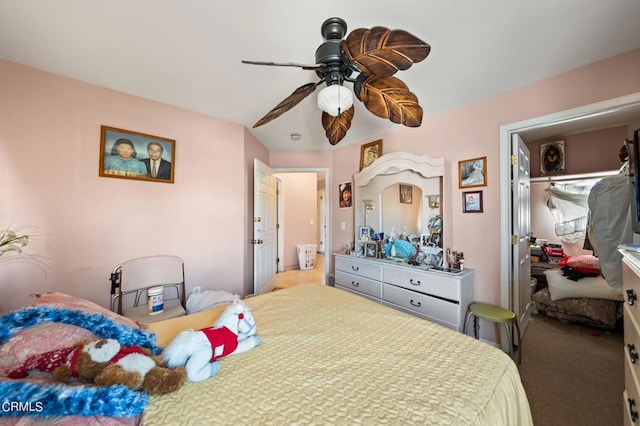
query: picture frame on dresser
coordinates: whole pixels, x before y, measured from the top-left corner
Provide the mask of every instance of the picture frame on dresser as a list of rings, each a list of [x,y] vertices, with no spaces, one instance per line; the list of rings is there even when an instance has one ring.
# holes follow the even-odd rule
[[[359,239],[365,241],[372,238],[373,236],[373,231],[371,227],[363,226],[359,228]]]
[[[377,258],[378,254],[378,243],[376,242],[365,242],[363,245],[363,249],[364,257],[373,258]]]

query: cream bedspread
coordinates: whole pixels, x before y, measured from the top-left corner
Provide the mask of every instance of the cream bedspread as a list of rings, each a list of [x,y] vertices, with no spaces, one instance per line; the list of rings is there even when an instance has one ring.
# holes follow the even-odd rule
[[[144,415],[145,425],[188,424],[249,424],[253,425],[312,424],[356,424],[510,425],[531,425],[532,421],[528,402],[516,367],[507,354],[487,344],[422,319],[405,314],[337,289],[308,283],[246,299],[246,303],[252,307],[263,344],[247,352],[222,359],[220,373],[206,381],[188,384],[178,392],[153,398]],[[184,327],[207,327],[222,309],[218,308],[187,317],[152,324],[151,330],[157,333],[160,344],[165,344]]]

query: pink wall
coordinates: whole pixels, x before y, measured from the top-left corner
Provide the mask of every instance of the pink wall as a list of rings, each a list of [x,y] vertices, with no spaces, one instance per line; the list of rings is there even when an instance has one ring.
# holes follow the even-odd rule
[[[0,227],[31,227],[28,232],[36,234],[27,251],[42,257],[49,266],[46,277],[25,263],[0,266],[0,309],[7,310],[30,303],[30,293],[54,290],[76,294],[107,307],[109,298],[109,274],[116,264],[132,258],[156,254],[176,254],[184,259],[188,288],[194,285],[242,293],[248,278],[244,262],[240,261],[247,245],[248,189],[245,150],[252,156],[266,157],[242,126],[68,79],[0,60],[0,183]],[[175,184],[168,184],[98,177],[100,125],[104,125],[176,139]]]

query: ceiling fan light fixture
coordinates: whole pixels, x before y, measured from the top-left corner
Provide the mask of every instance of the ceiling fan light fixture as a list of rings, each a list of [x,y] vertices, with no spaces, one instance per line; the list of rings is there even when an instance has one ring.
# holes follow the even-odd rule
[[[332,116],[338,116],[343,112],[349,109],[353,104],[353,95],[350,90],[338,84],[334,84],[324,88],[318,93],[317,102],[319,108],[325,112]]]

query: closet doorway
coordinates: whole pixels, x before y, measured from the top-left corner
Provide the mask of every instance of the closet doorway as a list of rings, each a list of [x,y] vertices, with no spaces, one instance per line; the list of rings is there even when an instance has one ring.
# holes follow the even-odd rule
[[[534,140],[557,134],[563,134],[574,133],[625,124],[629,125],[640,119],[640,92],[629,95],[572,109],[501,126],[500,131],[500,170],[505,171],[511,170],[513,156],[518,154],[512,151],[512,139],[519,137],[525,140]],[[512,193],[512,178],[510,173],[504,173],[500,178],[500,212],[501,220],[500,238],[501,261],[501,305],[515,311],[521,321],[521,329],[526,331],[528,312],[522,312],[515,299],[524,289],[516,288],[520,280],[518,274],[523,272],[513,267],[513,258],[512,241],[519,237],[514,235],[514,218],[520,213],[520,206],[515,202]],[[501,339],[505,350],[507,340],[504,334]],[[530,204],[530,199],[525,201]]]

